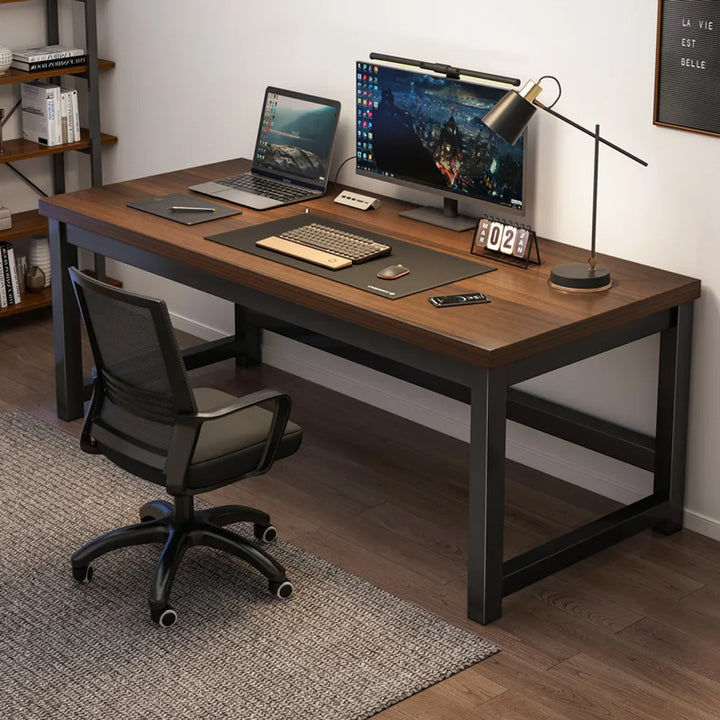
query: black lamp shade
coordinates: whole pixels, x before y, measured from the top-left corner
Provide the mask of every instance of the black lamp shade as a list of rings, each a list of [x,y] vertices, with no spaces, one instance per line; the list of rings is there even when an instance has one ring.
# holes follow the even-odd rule
[[[483,118],[484,124],[496,134],[511,144],[515,144],[523,132],[536,111],[537,107],[520,95],[514,90],[510,90]]]

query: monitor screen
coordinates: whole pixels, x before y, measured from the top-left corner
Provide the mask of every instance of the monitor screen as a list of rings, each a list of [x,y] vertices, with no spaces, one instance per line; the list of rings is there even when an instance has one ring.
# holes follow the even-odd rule
[[[512,146],[483,125],[482,118],[506,93],[508,89],[365,62],[356,62],[357,133],[356,173],[441,194],[445,199],[444,210],[424,208],[417,219],[444,225],[443,217],[457,213],[457,199],[479,200],[489,204],[478,211],[506,208],[521,214],[524,210],[524,175],[525,137]]]

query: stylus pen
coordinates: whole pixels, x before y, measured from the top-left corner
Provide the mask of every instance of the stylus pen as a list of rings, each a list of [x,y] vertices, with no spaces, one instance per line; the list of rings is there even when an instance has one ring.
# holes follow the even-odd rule
[[[204,207],[182,206],[173,206],[168,209],[174,211],[188,211],[211,212],[215,212],[215,208],[209,207]]]

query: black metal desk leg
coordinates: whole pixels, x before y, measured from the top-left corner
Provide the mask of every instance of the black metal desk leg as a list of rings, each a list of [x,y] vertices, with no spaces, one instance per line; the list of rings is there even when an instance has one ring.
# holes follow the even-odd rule
[[[80,316],[67,267],[77,265],[78,252],[76,247],[66,242],[67,230],[65,224],[51,219],[49,223],[49,240],[51,256],[52,278],[53,328],[55,354],[56,400],[57,417],[69,421],[83,416],[83,383]]]
[[[242,343],[241,349],[236,356],[236,363],[238,366],[247,367],[258,365],[262,362],[262,328],[252,321],[252,315],[245,306],[235,305],[235,334],[236,340]]]
[[[471,389],[470,472],[469,485],[468,597],[468,618],[486,624],[500,617],[502,612],[505,455],[507,388],[503,371],[477,369]]]
[[[676,326],[661,333],[659,362],[654,483],[654,493],[669,500],[669,509],[666,517],[653,528],[667,535],[682,528],[685,484],[687,433],[693,314],[693,303],[687,303],[678,307]]]

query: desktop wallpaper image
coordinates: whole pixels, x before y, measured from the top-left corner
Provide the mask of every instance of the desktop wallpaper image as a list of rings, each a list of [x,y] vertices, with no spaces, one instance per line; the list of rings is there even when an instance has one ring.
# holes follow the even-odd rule
[[[334,108],[314,106],[304,101],[286,97],[279,97],[271,94],[268,97],[259,134],[256,160],[262,167],[316,180],[325,179],[336,121],[337,112]]]

